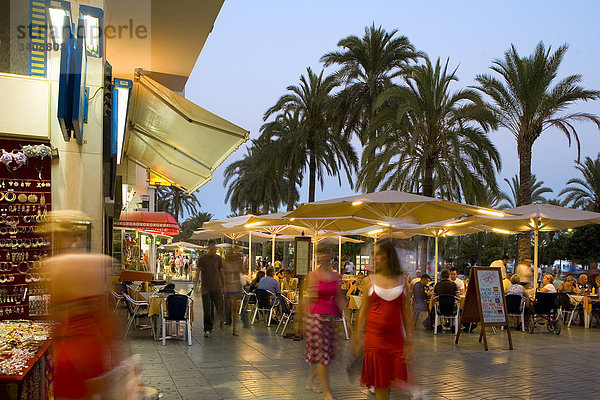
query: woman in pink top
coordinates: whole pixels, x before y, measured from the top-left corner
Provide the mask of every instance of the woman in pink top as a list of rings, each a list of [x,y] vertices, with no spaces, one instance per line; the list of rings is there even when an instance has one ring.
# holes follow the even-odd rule
[[[345,300],[341,290],[340,275],[330,270],[330,251],[329,246],[319,245],[317,251],[317,269],[308,275],[304,297],[304,308],[306,313],[305,322],[306,354],[306,361],[311,364],[311,370],[308,381],[307,389],[317,392],[321,392],[313,380],[317,374],[322,385],[325,399],[333,399],[329,385],[329,378],[328,366],[335,354],[336,334],[336,319],[341,315],[342,311],[346,314]]]

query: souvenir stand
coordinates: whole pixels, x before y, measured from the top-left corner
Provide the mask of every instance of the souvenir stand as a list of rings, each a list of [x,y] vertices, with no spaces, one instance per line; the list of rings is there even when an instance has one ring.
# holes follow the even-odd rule
[[[175,218],[165,212],[122,211],[118,222],[114,225],[113,234],[113,256],[115,260],[114,268],[122,274],[125,270],[128,276],[142,276],[131,272],[144,272],[155,276],[158,272],[156,262],[158,246],[171,242],[173,236],[179,234],[179,226]]]
[[[51,254],[51,238],[39,232],[37,228],[51,208],[51,178],[50,167],[52,150],[46,143],[15,140],[0,140],[0,219],[0,399],[51,399],[51,367],[49,351],[52,324],[39,321],[49,316],[50,296],[47,284],[48,276],[41,261]]]

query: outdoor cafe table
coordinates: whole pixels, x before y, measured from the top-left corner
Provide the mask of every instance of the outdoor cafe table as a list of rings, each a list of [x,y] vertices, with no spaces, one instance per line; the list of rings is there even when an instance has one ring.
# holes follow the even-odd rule
[[[581,304],[584,312],[584,327],[589,329],[590,325],[592,307],[592,300],[598,300],[599,296],[597,295],[575,295],[569,294],[570,298],[575,302],[575,306]],[[569,323],[572,321],[574,315],[572,312]]]

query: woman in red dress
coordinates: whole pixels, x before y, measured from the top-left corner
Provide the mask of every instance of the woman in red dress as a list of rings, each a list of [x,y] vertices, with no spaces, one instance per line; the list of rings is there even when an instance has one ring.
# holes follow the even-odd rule
[[[102,377],[120,363],[120,345],[116,338],[116,330],[112,319],[105,306],[105,293],[107,282],[107,273],[113,260],[105,255],[85,253],[87,232],[86,227],[73,221],[90,221],[89,217],[77,211],[54,211],[48,214],[47,221],[41,228],[42,232],[53,234],[53,250],[57,255],[44,261],[50,277],[50,290],[52,297],[52,308],[51,319],[57,323],[53,334],[52,355],[55,370],[53,386],[55,399],[88,399],[108,393],[112,388],[110,382]],[[130,399],[127,393],[117,393],[119,399]]]
[[[399,258],[392,240],[386,239],[376,245],[375,254],[376,273],[370,276],[364,282],[363,300],[354,338],[354,352],[359,354],[361,343],[363,347],[363,359],[361,379],[361,383],[367,386],[375,388],[375,399],[388,399],[390,387],[401,388],[406,388],[413,383],[412,373],[407,363],[412,359],[412,315],[409,309],[407,293],[408,287],[407,280],[401,269]]]

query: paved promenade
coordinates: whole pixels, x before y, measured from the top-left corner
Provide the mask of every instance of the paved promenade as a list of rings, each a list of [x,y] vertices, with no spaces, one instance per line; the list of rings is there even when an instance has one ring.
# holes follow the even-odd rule
[[[454,345],[454,335],[446,332],[436,335],[423,331],[418,335],[415,366],[419,380],[429,399],[600,399],[600,370],[598,363],[600,344],[600,329],[564,328],[560,336],[547,332],[544,327],[539,327],[532,336],[528,332],[512,331],[515,350],[509,351],[505,332],[488,333],[490,351],[486,352],[478,341],[479,329],[470,334],[462,334],[459,345]],[[196,295],[195,308],[196,319],[193,325],[193,345],[189,346],[183,341],[168,340],[166,346],[152,340],[149,331],[140,330],[130,333],[130,351],[142,355],[145,383],[158,389],[165,400],[198,399],[322,399],[322,395],[305,390],[308,367],[304,360],[304,343],[282,338],[275,334],[275,326],[267,328],[263,322],[246,329],[240,327],[240,337],[233,337],[229,326],[224,331],[214,330],[211,338],[203,338],[201,297]],[[336,399],[369,399],[369,391],[359,385],[358,378],[349,380],[345,367],[349,356],[348,341],[341,340],[341,354],[331,367],[331,387]],[[406,398],[402,392],[394,392],[392,398]]]

